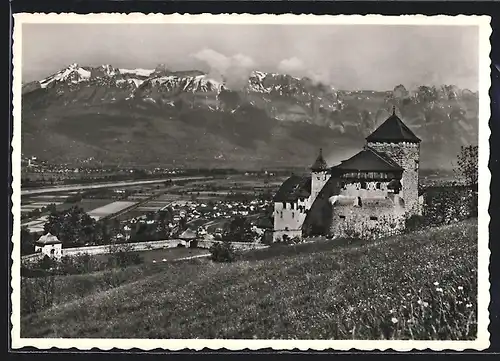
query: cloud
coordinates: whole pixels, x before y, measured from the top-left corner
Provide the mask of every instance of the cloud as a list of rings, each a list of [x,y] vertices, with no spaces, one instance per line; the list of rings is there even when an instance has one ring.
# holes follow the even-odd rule
[[[331,85],[331,73],[329,69],[319,69],[308,64],[307,64],[300,59],[294,56],[290,58],[282,60],[277,67],[280,72],[293,76],[301,78],[306,77],[312,80],[313,83],[320,84]]]
[[[246,85],[251,72],[255,69],[255,63],[252,58],[240,53],[231,56],[227,56],[212,49],[206,48],[192,55],[192,57],[207,64],[210,69],[209,75],[214,78],[225,82],[226,86],[231,89],[240,89]]]
[[[278,65],[278,70],[281,72],[294,76],[305,76],[303,75],[306,69],[306,67],[302,60],[296,57],[290,57],[292,58],[282,60]]]

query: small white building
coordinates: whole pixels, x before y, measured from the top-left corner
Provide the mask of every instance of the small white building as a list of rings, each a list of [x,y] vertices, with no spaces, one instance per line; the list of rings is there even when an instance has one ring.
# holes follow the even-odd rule
[[[41,253],[48,256],[52,258],[62,258],[62,243],[57,237],[52,235],[50,233],[41,236],[35,243],[35,253]]]

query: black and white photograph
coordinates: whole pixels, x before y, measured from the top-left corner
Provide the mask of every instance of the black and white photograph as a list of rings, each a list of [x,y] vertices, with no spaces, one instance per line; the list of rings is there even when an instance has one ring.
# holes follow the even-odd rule
[[[490,99],[489,16],[349,16],[271,15],[15,14],[14,19],[13,58],[14,133],[12,144],[13,205],[12,328],[13,347],[99,349],[220,349],[381,350],[385,349],[480,350],[488,347],[489,261],[488,239]]]

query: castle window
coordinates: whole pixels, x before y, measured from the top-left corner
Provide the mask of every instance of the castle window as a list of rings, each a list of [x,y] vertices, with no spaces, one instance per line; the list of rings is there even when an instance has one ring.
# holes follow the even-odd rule
[[[364,181],[362,181],[361,184],[361,189],[367,189],[367,183]]]
[[[361,197],[357,197],[357,201],[355,205],[359,207],[362,207],[362,202]]]
[[[376,184],[376,189],[381,189],[381,184],[382,183],[378,182]]]
[[[280,218],[283,218],[283,213],[281,210],[280,214]]]
[[[374,216],[370,216],[370,220],[375,221],[379,220],[378,219],[378,217]]]
[[[291,216],[292,214],[292,220],[294,217],[294,212],[292,210]]]

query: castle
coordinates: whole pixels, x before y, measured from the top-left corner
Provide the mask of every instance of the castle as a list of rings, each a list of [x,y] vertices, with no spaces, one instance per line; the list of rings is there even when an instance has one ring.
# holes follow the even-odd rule
[[[372,133],[366,139],[366,143],[362,150],[350,158],[333,167],[328,167],[321,150],[311,169],[311,174],[304,177],[293,175],[282,184],[274,198],[274,221],[273,238],[274,242],[290,238],[301,238],[319,235],[336,236],[352,236],[373,237],[398,233],[404,230],[406,217],[419,213],[418,181],[419,177],[420,139],[397,117],[394,106],[392,115]]]

